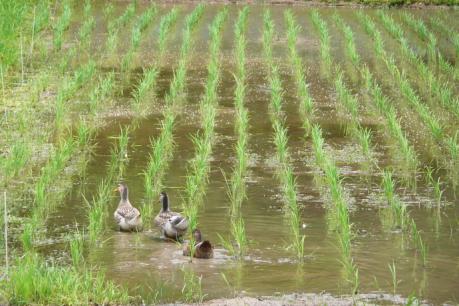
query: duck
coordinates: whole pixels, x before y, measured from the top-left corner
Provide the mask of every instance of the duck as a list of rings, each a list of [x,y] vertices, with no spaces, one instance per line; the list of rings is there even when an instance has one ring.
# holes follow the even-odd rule
[[[171,211],[169,208],[169,200],[168,196],[166,192],[160,192],[160,202],[162,206],[160,211],[154,219],[155,224],[160,230],[161,234],[161,238],[167,238],[179,241],[186,232],[188,228],[188,220],[183,216],[179,213]]]
[[[202,241],[202,235],[200,230],[196,228],[193,232],[194,242],[193,240],[194,246],[194,250],[193,257],[197,258],[206,259],[213,258],[213,247],[209,241],[208,240]],[[188,242],[184,244],[183,249],[183,256],[191,256],[191,242]]]
[[[120,231],[124,231],[128,232],[135,231],[137,232],[143,230],[143,225],[141,215],[138,209],[133,206],[130,202],[128,198],[128,189],[127,184],[121,183],[113,190],[119,192],[121,198],[117,208],[114,213],[114,218],[117,224]]]

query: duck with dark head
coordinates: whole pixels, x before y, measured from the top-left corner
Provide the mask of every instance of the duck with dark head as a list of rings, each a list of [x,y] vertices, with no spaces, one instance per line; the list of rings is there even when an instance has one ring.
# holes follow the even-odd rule
[[[202,241],[202,235],[200,230],[196,228],[193,232],[194,246],[194,250],[193,257],[197,258],[208,259],[213,257],[213,247],[209,241],[207,240]],[[192,247],[191,242],[187,242],[183,247],[183,255],[186,256],[191,256],[192,251]]]
[[[179,213],[171,211],[170,209],[168,196],[165,192],[161,192],[160,197],[161,210],[155,218],[154,220],[155,224],[159,229],[161,234],[161,238],[166,238],[175,240],[180,241],[183,236],[186,232],[188,228],[188,220],[183,216]]]
[[[114,191],[118,191],[120,195],[120,201],[117,208],[114,213],[114,218],[120,231],[141,231],[143,227],[142,219],[140,213],[130,202],[128,196],[128,188],[126,184],[120,183]]]

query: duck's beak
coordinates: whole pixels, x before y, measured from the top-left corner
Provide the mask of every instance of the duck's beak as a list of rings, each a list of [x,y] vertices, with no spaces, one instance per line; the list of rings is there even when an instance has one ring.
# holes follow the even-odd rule
[[[115,192],[119,191],[118,187],[114,189],[113,192]]]

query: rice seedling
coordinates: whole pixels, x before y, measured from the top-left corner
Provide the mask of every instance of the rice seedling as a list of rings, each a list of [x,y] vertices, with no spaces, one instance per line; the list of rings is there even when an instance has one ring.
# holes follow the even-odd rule
[[[77,268],[81,266],[83,264],[84,256],[83,258],[84,238],[84,231],[82,234],[76,227],[75,233],[70,237],[69,241],[70,249],[70,253],[72,261],[73,267]]]
[[[90,0],[86,0],[84,5],[83,14],[84,18],[84,22],[80,29],[79,34],[79,38],[80,38],[79,42],[82,47],[82,49],[86,49],[89,47],[91,34],[95,26],[95,19],[92,15],[91,11],[92,11],[91,1]]]
[[[459,100],[453,96],[453,91],[448,84],[441,79],[426,65],[424,61],[409,45],[404,36],[404,32],[401,26],[394,21],[390,16],[380,11],[379,15],[385,27],[400,44],[402,48],[401,49],[406,58],[414,65],[422,79],[429,96],[435,96],[441,103],[442,107],[452,112],[453,115],[459,118]],[[430,32],[428,36],[432,36],[431,48],[435,53],[435,39]],[[375,33],[376,29],[368,33]],[[367,23],[372,21],[366,20]],[[361,18],[365,18],[362,15]]]
[[[109,20],[113,13],[114,9],[114,7],[112,3],[108,3],[110,4],[105,5],[103,9],[103,15],[105,19]]]
[[[63,35],[64,35],[65,30],[69,27],[70,21],[72,14],[72,10],[70,1],[64,1],[62,4],[62,13],[58,20],[57,21],[54,27],[54,38],[53,42],[55,50],[60,50],[62,46]]]
[[[327,75],[331,73],[331,55],[330,38],[327,25],[325,23],[321,18],[317,10],[312,10],[311,15],[312,22],[319,32],[320,38],[320,50],[322,63],[325,69],[325,74]]]
[[[269,72],[269,83],[271,92],[270,111],[272,125],[274,129],[274,143],[276,147],[278,165],[278,175],[286,206],[286,209],[288,213],[291,233],[291,247],[299,261],[302,262],[304,258],[304,243],[305,235],[300,233],[301,225],[301,218],[297,200],[297,189],[296,180],[290,160],[288,148],[288,141],[287,130],[285,126],[285,119],[282,110],[283,91],[278,69],[274,62],[272,54],[272,44],[274,32],[274,24],[269,10],[265,10],[263,17],[264,24],[263,43],[265,58]]]
[[[170,31],[173,25],[176,23],[178,15],[179,10],[175,7],[174,6],[169,13],[162,17],[160,23],[159,28],[158,39],[159,59],[162,59],[165,51],[168,34]]]
[[[127,25],[135,15],[136,5],[136,1],[132,1],[126,8],[123,14],[117,18],[111,21],[109,21],[107,26],[108,30],[108,39],[107,37],[106,47],[109,53],[109,54],[113,55],[116,50],[118,43],[119,35],[119,31],[123,28],[127,26]]]
[[[419,231],[415,222],[412,218],[410,221],[411,225],[411,229],[410,230],[414,246],[419,251],[422,261],[424,268],[427,264],[427,260],[428,250],[427,246],[423,241]]]
[[[434,27],[439,30],[442,34],[449,38],[449,39],[455,47],[456,62],[456,64],[459,57],[459,34],[449,27],[438,17],[431,17],[429,20],[433,27]]]
[[[151,22],[153,18],[157,12],[156,6],[152,6],[144,12],[137,20],[132,29],[131,34],[131,43],[130,48],[124,56],[121,62],[121,71],[125,72],[129,71],[133,62],[134,57],[135,53],[139,47],[141,40],[144,31]]]
[[[442,197],[444,191],[441,186],[441,182],[439,176],[436,181],[433,176],[433,169],[429,167],[427,168],[426,169],[426,175],[427,183],[432,186],[433,186],[435,196],[437,204],[440,205]]]
[[[344,108],[345,112],[350,115],[351,119],[347,124],[346,131],[348,133],[360,144],[362,152],[365,156],[370,165],[375,162],[372,156],[373,155],[371,146],[371,131],[362,127],[360,123],[359,114],[359,104],[356,97],[351,94],[344,81],[344,77],[339,64],[333,63],[333,59],[329,56],[330,65],[332,63],[334,67],[334,71],[333,75],[336,76],[330,80],[334,83],[335,91],[337,92],[340,103]],[[345,34],[346,40],[347,55],[356,68],[360,68],[360,57],[356,50],[354,39],[354,35],[352,29],[348,26],[345,23],[339,15],[336,12],[333,17],[335,21]],[[315,24],[320,25],[317,29],[320,33],[321,40],[323,36],[320,31],[324,32],[328,32],[328,28],[325,22],[321,18],[319,14],[316,14],[314,18],[316,19]]]
[[[183,268],[182,270],[184,274],[184,284],[182,288],[182,294],[185,302],[196,302],[201,303],[206,296],[202,290],[202,276],[196,276],[194,272],[190,269]]]
[[[301,118],[303,122],[303,127],[306,131],[306,134],[309,134],[311,127],[311,119],[313,115],[313,100],[309,92],[308,86],[306,82],[305,72],[303,66],[303,62],[296,49],[297,37],[298,33],[301,29],[296,23],[295,19],[291,11],[287,10],[284,15],[287,25],[287,37],[290,59],[290,61],[293,67],[297,89],[297,93],[299,100],[299,110]]]
[[[332,207],[326,207],[329,212],[329,226],[337,232],[339,245],[341,253],[341,259],[340,261],[343,266],[344,272],[344,277],[351,285],[353,294],[358,291],[359,283],[359,278],[358,269],[354,262],[352,257],[351,246],[353,236],[352,229],[352,225],[350,222],[347,201],[341,182],[342,182],[339,172],[333,160],[328,157],[327,153],[324,149],[324,140],[322,136],[322,132],[319,126],[314,125],[311,132],[311,137],[317,166],[324,172],[325,180],[328,186],[333,205]]]
[[[397,272],[396,268],[395,261],[393,261],[392,264],[388,264],[389,270],[391,274],[392,284],[393,289],[393,293],[394,295],[396,294],[398,285],[401,281],[397,279]]]
[[[391,228],[399,228],[403,231],[407,230],[408,222],[408,216],[405,204],[398,197],[395,192],[395,184],[392,178],[392,173],[388,171],[384,171],[383,173],[382,188],[390,209],[390,224]]]
[[[161,123],[161,132],[156,140],[150,139],[152,150],[148,163],[147,168],[144,172],[144,182],[146,199],[141,209],[142,216],[149,218],[153,213],[152,205],[149,204],[153,198],[158,196],[163,187],[162,181],[169,162],[173,155],[173,134],[174,124],[176,120],[176,107],[180,105],[180,101],[183,96],[187,66],[191,41],[191,35],[203,13],[204,7],[201,3],[186,17],[185,25],[183,31],[183,38],[180,55],[179,66],[175,71],[169,91],[166,95],[165,99],[167,107],[165,109],[163,114],[164,118]],[[166,36],[170,28],[163,26],[163,31]],[[167,14],[164,18],[169,18]]]
[[[209,159],[212,153],[212,148],[214,137],[214,131],[217,101],[217,90],[220,79],[220,69],[219,56],[221,41],[221,31],[228,14],[228,9],[226,8],[219,12],[213,20],[209,28],[211,37],[209,46],[210,58],[208,65],[208,75],[204,90],[205,94],[200,101],[201,118],[203,131],[192,138],[195,151],[195,157],[189,161],[187,172],[188,172],[185,189],[185,200],[182,206],[185,214],[189,220],[191,232],[195,229],[198,223],[197,215],[199,206],[201,205],[205,192],[210,165]]]
[[[380,86],[376,82],[373,76],[367,67],[363,67],[361,72],[362,76],[365,81],[366,87],[378,109],[379,113],[385,117],[386,119],[389,134],[393,137],[398,145],[396,149],[400,152],[403,161],[402,166],[404,177],[410,183],[417,172],[419,162],[415,150],[410,143],[399,122],[395,109],[390,103],[387,97],[383,93]]]
[[[444,164],[446,169],[454,162],[455,157],[450,145],[452,144],[451,137],[447,135],[442,124],[440,122],[425,104],[421,103],[421,100],[413,88],[403,71],[400,72],[394,62],[393,57],[389,57],[384,51],[382,58],[391,74],[395,79],[399,87],[400,91],[407,99],[414,108],[419,116],[430,131],[433,139],[438,146],[441,152],[446,152],[445,156],[438,157],[439,161]],[[388,30],[401,39],[403,39],[403,30],[396,24],[392,23],[392,19],[387,15],[379,11],[379,15]],[[361,21],[371,25],[372,21],[370,19],[361,15],[360,17]],[[454,185],[455,175],[453,171],[449,170],[449,176]],[[372,31],[370,35],[375,34]]]
[[[9,186],[9,181],[19,174],[22,168],[25,166],[31,155],[31,148],[28,143],[23,141],[13,143],[11,149],[8,156],[2,160],[1,168],[3,171],[4,186]]]
[[[236,82],[235,95],[235,106],[236,110],[235,125],[235,129],[238,137],[235,149],[237,160],[232,172],[231,177],[227,183],[227,193],[230,200],[231,232],[232,239],[236,244],[236,248],[229,242],[224,242],[230,252],[240,260],[245,253],[248,245],[244,221],[240,210],[243,202],[246,196],[245,189],[247,165],[248,121],[248,112],[244,105],[245,93],[245,78],[246,80],[245,65],[246,60],[245,51],[246,47],[245,32],[247,24],[247,17],[250,9],[247,6],[240,10],[238,18],[234,27],[235,39],[236,43],[234,53],[235,60],[237,64],[235,78]],[[221,236],[220,240],[224,240]]]
[[[32,30],[30,42],[30,49],[29,53],[32,60],[35,44],[36,41],[40,43],[40,39],[37,39],[36,35],[37,36],[49,25],[50,15],[49,7],[47,3],[43,2],[39,2],[34,8],[34,15],[32,25]]]
[[[357,51],[355,44],[354,34],[351,28],[347,25],[344,22],[337,12],[332,16],[337,24],[343,31],[345,36],[346,44],[346,49],[347,55],[351,60],[355,67],[358,67],[360,64],[360,57]]]
[[[134,102],[137,113],[141,112],[142,108],[144,109],[145,104],[148,93],[149,92],[151,88],[155,86],[156,79],[158,75],[159,71],[155,68],[152,68],[145,71],[144,76],[140,83],[137,86],[133,94]]]
[[[93,117],[100,113],[100,109],[101,105],[104,101],[108,99],[110,92],[114,89],[115,83],[114,73],[111,72],[104,78],[99,77],[99,81],[97,85],[94,89],[89,96],[89,110]]]

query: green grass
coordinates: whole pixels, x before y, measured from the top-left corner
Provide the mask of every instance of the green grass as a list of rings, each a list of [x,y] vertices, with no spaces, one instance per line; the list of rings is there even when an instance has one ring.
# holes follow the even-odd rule
[[[43,258],[36,254],[32,253],[28,253],[23,256],[17,257],[12,264],[8,279],[4,278],[0,281],[0,290],[5,298],[10,303],[17,305],[32,304],[83,304],[96,303],[101,304],[109,302],[123,304],[134,302],[134,298],[130,297],[126,290],[105,279],[103,273],[91,271],[90,269],[76,270],[72,267],[59,266],[55,264],[46,262]]]

